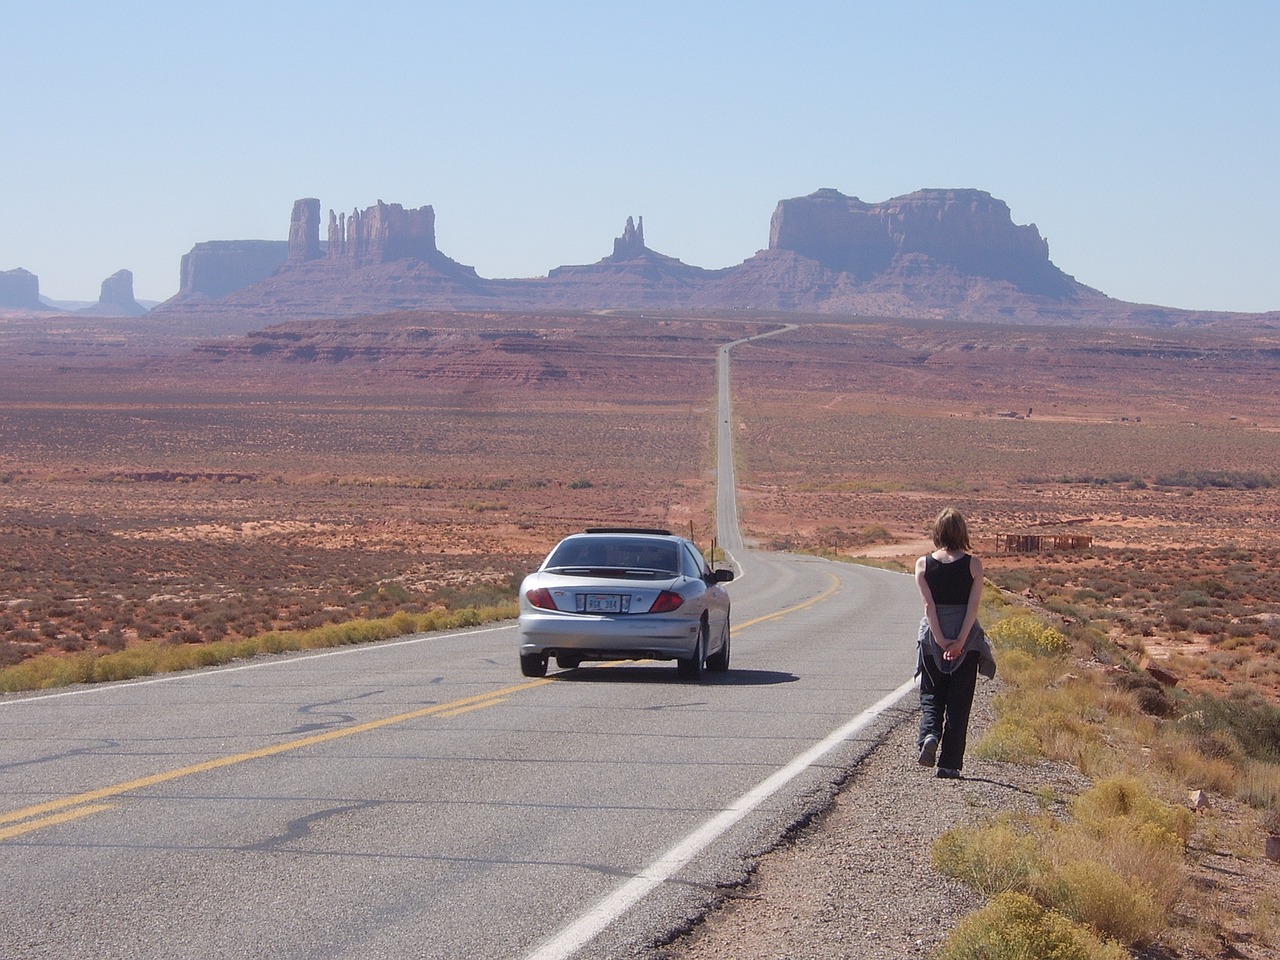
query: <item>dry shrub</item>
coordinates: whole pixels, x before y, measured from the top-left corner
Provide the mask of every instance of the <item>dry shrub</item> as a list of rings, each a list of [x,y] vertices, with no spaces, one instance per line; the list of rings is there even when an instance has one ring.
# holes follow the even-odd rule
[[[978,757],[1015,762],[1030,762],[1044,757],[1067,761],[1093,769],[1102,769],[1110,753],[1103,739],[1104,724],[1107,718],[1104,702],[1106,687],[1093,675],[1086,673],[1079,675],[1067,672],[1067,660],[1057,656],[1037,655],[1017,648],[999,653],[1001,674],[1012,690],[993,699],[997,718],[974,749]]]
[[[514,602],[503,605],[413,614],[402,611],[388,618],[350,621],[302,631],[273,631],[254,638],[185,644],[143,642],[103,656],[89,651],[68,656],[41,655],[14,666],[0,669],[0,691],[34,690],[80,683],[107,682],[216,665],[249,658],[258,654],[324,648],[384,640],[413,633],[473,626],[496,620],[513,618],[517,613]]]
[[[1101,836],[1117,825],[1131,825],[1138,827],[1149,824],[1168,837],[1170,842],[1175,844],[1178,854],[1189,839],[1194,821],[1191,812],[1185,808],[1168,804],[1153,796],[1141,781],[1131,776],[1117,776],[1098,782],[1088,790],[1076,797],[1071,806],[1073,815],[1079,824]]]
[[[1153,754],[1177,780],[1192,789],[1207,789],[1229,796],[1237,793],[1240,776],[1238,763],[1226,754],[1212,754],[1201,749],[1200,745],[1176,734],[1158,741]]]
[[[1274,813],[1280,810],[1280,765],[1263,761],[1250,761],[1245,762],[1240,772],[1235,793],[1237,798],[1255,808]]]
[[[10,667],[0,669],[0,691],[7,692],[44,689],[81,683],[92,682],[94,678],[94,655],[87,653],[79,653],[71,655],[42,654]]]
[[[1076,859],[1060,864],[1053,873],[1051,882],[1040,898],[1052,905],[1053,909],[1095,931],[1106,938],[1127,944],[1145,943],[1155,938],[1165,925],[1165,911],[1150,888],[1133,882],[1108,865],[1094,861]]]
[[[1035,764],[1044,758],[1044,750],[1033,732],[1014,720],[1001,717],[988,727],[979,742],[973,745],[971,751],[975,757],[1001,762]]]
[[[984,826],[964,826],[947,831],[936,840],[932,848],[933,864],[939,872],[958,879],[987,897],[1009,890],[1026,891],[1032,887],[1036,878],[1049,867],[1038,852],[1039,842],[1035,836],[1006,818]]]
[[[1238,688],[1230,697],[1220,698],[1202,696],[1189,705],[1188,711],[1179,723],[1181,728],[1192,734],[1223,734],[1233,739],[1249,758],[1271,762],[1280,762],[1280,707],[1267,702],[1254,693]]]
[[[1021,650],[1036,656],[1063,656],[1071,652],[1070,642],[1060,631],[1037,617],[1023,613],[1018,613],[996,622],[986,632],[997,650]]]
[[[1072,819],[1064,824],[1046,816],[1019,822],[1006,818],[984,825],[957,828],[942,835],[932,847],[934,867],[988,896],[1011,891],[1033,897],[1047,909],[1084,925],[1104,937],[1129,945],[1151,943],[1164,931],[1184,881],[1183,852],[1192,824],[1191,812],[1154,799],[1133,777],[1110,777],[1076,798],[1071,805]]]
[[[1118,944],[1105,942],[1089,930],[1053,911],[1046,910],[1028,896],[1013,892],[998,894],[986,907],[962,919],[939,953],[942,960],[1128,960],[1130,954]]]

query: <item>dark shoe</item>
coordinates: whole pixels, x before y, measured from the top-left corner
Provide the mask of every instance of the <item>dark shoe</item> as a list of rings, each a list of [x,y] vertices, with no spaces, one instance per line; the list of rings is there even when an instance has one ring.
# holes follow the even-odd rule
[[[932,767],[936,764],[936,759],[939,743],[938,738],[932,735],[928,735],[921,744],[918,762],[921,766],[928,767]]]
[[[938,767],[935,775],[937,778],[952,779],[961,779],[961,774],[959,770],[950,768]]]

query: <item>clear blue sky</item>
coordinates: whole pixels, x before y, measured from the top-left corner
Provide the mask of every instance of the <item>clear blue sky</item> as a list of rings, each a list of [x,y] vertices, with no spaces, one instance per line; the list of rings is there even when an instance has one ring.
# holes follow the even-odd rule
[[[293,200],[318,196],[325,212],[388,202],[434,206],[439,249],[487,277],[541,276],[556,265],[593,262],[608,254],[628,215],[643,216],[649,247],[708,269],[737,264],[765,246],[775,202],[830,186],[873,203],[926,187],[979,188],[1009,203],[1015,223],[1036,223],[1056,264],[1082,282],[1122,299],[1177,307],[1255,311],[1280,309],[1280,5],[1270,0],[1203,2],[885,2],[493,2],[118,2],[42,2],[9,5],[0,42],[0,270],[23,267],[39,275],[42,294],[55,299],[97,299],[101,280],[122,267],[132,269],[139,299],[166,299],[178,290],[180,257],[200,240],[285,239]]]

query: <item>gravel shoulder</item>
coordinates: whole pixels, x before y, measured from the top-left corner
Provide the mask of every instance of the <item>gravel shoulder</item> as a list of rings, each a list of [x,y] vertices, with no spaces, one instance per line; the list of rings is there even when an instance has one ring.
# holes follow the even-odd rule
[[[1046,795],[1062,803],[1086,784],[1075,770],[1051,763],[1023,766],[967,758],[962,780],[940,780],[915,760],[917,699],[910,693],[898,710],[899,719],[884,741],[855,770],[828,810],[763,857],[744,886],[728,891],[701,921],[670,943],[645,953],[653,960],[891,960],[932,956],[961,918],[981,904],[966,887],[935,872],[930,861],[933,841],[948,829],[1005,811],[1037,810]],[[999,681],[979,682],[970,728],[971,749],[992,720],[991,698],[999,688]]]

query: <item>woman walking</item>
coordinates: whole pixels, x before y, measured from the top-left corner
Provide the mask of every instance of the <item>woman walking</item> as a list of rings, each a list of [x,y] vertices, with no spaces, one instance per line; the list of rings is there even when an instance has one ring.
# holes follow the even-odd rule
[[[991,648],[977,619],[983,581],[983,562],[972,554],[966,520],[959,510],[948,507],[937,516],[932,535],[935,551],[917,560],[914,574],[926,609],[919,628],[917,673],[920,677],[921,715],[918,740],[920,765],[937,768],[936,777],[953,779],[960,777],[967,738],[967,729],[978,672],[991,679],[995,674],[995,663]]]

